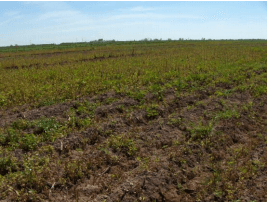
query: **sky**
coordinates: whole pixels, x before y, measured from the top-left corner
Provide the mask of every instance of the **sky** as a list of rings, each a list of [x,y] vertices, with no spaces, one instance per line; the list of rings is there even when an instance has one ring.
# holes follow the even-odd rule
[[[157,39],[199,39],[203,38],[210,39],[267,39],[267,2],[245,1],[227,1],[223,2],[219,1],[207,1],[203,2],[199,1],[134,1],[57,1],[0,1],[0,46],[39,44],[49,44],[53,43],[58,44],[64,42],[86,42],[100,39],[109,40],[126,40]]]

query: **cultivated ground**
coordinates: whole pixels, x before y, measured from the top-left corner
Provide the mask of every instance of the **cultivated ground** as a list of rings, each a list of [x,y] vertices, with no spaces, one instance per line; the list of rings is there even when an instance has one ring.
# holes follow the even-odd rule
[[[0,201],[93,201],[98,202],[133,201],[164,201],[168,202],[189,201],[267,201],[267,43],[263,41],[173,41],[171,42],[157,42],[83,47],[61,50],[0,53],[0,107]]]

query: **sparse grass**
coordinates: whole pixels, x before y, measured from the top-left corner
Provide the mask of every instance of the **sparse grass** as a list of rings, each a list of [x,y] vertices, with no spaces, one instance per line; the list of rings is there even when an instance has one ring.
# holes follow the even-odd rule
[[[212,130],[213,126],[213,124],[211,121],[208,125],[204,125],[200,122],[199,121],[198,125],[194,126],[193,124],[192,129],[189,130],[191,137],[192,140],[196,140],[200,139],[200,140],[204,138],[210,134]]]
[[[216,120],[225,119],[235,118],[239,118],[240,116],[239,112],[235,109],[234,110],[230,110],[222,111],[216,114],[217,115],[213,118]]]
[[[248,41],[169,41],[169,42],[106,44],[63,48],[58,50],[51,46],[51,50],[34,47],[30,51],[24,50],[1,53],[0,72],[0,200],[23,201],[41,201],[66,192],[69,200],[79,200],[79,195],[86,193],[75,189],[88,181],[100,190],[93,193],[93,197],[99,194],[107,195],[114,194],[115,188],[120,193],[126,193],[140,201],[165,200],[167,186],[174,190],[172,194],[176,194],[191,201],[243,201],[243,196],[260,201],[265,197],[258,192],[250,192],[251,184],[260,182],[266,168],[266,145],[267,147],[265,104],[267,89],[266,42]],[[160,190],[152,184],[157,181],[170,183]],[[67,109],[61,114],[52,112],[59,105],[64,105]],[[135,183],[128,191],[124,190],[126,179]],[[156,192],[152,198],[149,186]],[[125,97],[125,104],[117,105]],[[44,113],[44,110],[51,110],[51,113]],[[120,196],[116,201],[120,201],[124,197]],[[190,187],[190,181],[196,186]],[[40,118],[40,114],[46,115]]]
[[[120,151],[118,152],[123,152],[130,156],[134,156],[137,151],[137,147],[136,147],[133,139],[128,137],[125,135],[119,135],[115,136],[111,135],[111,137],[107,140],[106,144],[108,148],[109,147],[112,148],[115,152]]]
[[[152,104],[152,105],[146,108],[146,111],[147,115],[145,115],[149,118],[155,118],[159,115],[158,110],[157,111],[158,106],[154,104]]]

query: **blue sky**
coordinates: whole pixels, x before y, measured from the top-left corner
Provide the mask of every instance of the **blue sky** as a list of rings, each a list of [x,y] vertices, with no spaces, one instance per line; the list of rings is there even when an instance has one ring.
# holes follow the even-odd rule
[[[192,2],[172,1],[168,2],[164,1],[159,2],[147,1],[146,2],[138,1],[133,2],[127,1],[120,1],[116,2],[106,1],[100,1],[96,2],[88,1],[76,2],[78,1],[42,2],[37,1],[25,2],[16,2],[0,1],[0,46],[8,46],[12,44],[27,45],[31,43],[36,44],[89,41],[96,40],[102,38],[105,40],[138,40],[146,38],[156,39],[177,39],[182,38],[199,39],[203,38],[220,39],[260,38],[267,39],[267,2],[239,2],[204,2],[196,1]]]

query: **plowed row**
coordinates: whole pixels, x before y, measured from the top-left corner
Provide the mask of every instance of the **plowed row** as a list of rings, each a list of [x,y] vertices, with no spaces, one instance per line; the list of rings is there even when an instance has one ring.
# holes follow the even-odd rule
[[[141,73],[138,71],[132,82],[125,82],[119,86],[120,90],[112,88],[94,95],[78,94],[74,99],[61,99],[47,104],[33,103],[24,103],[20,105],[15,102],[0,109],[0,202],[15,201],[59,201],[128,202],[143,201],[147,202],[222,201],[267,201],[267,98],[265,86],[267,75],[267,70],[263,60],[258,64],[255,58],[261,58],[259,52],[249,58],[256,63],[254,68],[252,64],[246,66],[240,62],[238,73],[233,71],[234,63],[224,69],[208,73],[209,65],[205,66],[205,53],[203,53],[203,62],[202,66],[197,66],[195,71],[177,79],[172,71],[161,73],[170,76],[165,80],[159,80],[148,68],[144,70],[143,77],[152,76],[144,86],[138,86]],[[15,75],[16,71],[29,71],[18,69],[7,70]],[[131,92],[131,85],[136,85],[136,92]],[[228,71],[234,72],[234,76],[224,73]],[[167,49],[165,54],[158,54],[159,58],[167,55]],[[130,64],[130,56],[125,64]],[[209,73],[211,78],[203,77]],[[145,61],[144,56],[137,57]],[[122,73],[120,79],[127,75]],[[161,65],[167,65],[164,60]],[[184,71],[188,71],[185,64]]]

